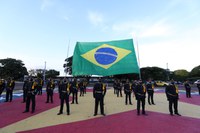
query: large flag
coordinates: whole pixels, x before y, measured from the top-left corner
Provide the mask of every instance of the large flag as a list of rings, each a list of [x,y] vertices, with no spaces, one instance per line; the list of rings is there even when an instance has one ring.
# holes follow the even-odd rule
[[[99,75],[106,76],[119,74],[138,73],[139,73],[139,69],[138,65],[134,48],[133,41],[132,39],[128,39],[126,40],[111,41],[103,42],[77,42],[74,50],[72,66],[72,75],[76,76],[81,75]]]

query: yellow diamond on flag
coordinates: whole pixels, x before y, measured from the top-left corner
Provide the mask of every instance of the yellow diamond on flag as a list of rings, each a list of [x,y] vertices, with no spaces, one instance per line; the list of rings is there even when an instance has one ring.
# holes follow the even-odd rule
[[[105,69],[107,69],[111,67],[111,66],[115,64],[126,56],[132,52],[132,51],[121,48],[120,48],[106,44],[104,44],[87,52],[86,53],[81,55],[81,56],[90,62]]]

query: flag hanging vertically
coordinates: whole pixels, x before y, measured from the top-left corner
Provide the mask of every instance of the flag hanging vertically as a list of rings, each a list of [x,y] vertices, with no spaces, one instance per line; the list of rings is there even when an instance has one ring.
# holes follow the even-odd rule
[[[138,65],[134,48],[133,41],[132,39],[128,39],[126,40],[111,41],[103,42],[77,42],[74,50],[72,66],[72,75],[76,76],[81,75],[99,75],[106,76],[119,74],[138,73],[139,73],[139,69]]]

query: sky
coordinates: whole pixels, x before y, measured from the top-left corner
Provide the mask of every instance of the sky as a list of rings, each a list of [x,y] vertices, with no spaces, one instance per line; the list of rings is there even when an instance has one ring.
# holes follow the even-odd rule
[[[92,42],[118,40],[129,39],[133,39],[136,53],[139,60],[139,67],[150,67],[155,66],[166,69],[167,67],[172,71],[180,69],[184,69],[190,71],[195,67],[200,65],[200,60],[197,59],[200,57],[200,2],[199,0],[117,0],[0,0],[0,59],[11,58],[22,60],[28,70],[33,69],[44,69],[46,61],[46,68],[60,71],[60,75],[65,75],[63,65],[67,57],[72,56],[76,42]]]

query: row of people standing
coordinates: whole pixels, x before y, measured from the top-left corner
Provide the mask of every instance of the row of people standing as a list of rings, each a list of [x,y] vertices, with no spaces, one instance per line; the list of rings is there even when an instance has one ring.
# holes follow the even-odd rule
[[[145,105],[146,91],[148,94],[148,102],[150,106],[151,104],[155,105],[153,97],[154,93],[154,86],[150,79],[146,84],[143,84],[142,81],[135,81],[131,83],[127,78],[126,83],[122,84],[119,79],[115,81],[114,82],[113,86],[114,90],[114,94],[117,94],[117,98],[119,96],[119,92],[122,98],[122,86],[124,89],[125,99],[125,103],[127,106],[128,102],[131,106],[132,104],[131,99],[131,95],[133,91],[133,96],[134,94],[137,101],[137,114],[140,115],[140,107],[142,104],[142,114],[146,115],[145,110]]]
[[[0,79],[0,97],[1,95],[6,88],[6,98],[5,102],[9,102],[7,101],[12,102],[13,96],[13,91],[15,87],[15,82],[12,78],[8,78],[8,79],[6,82],[4,79]]]

